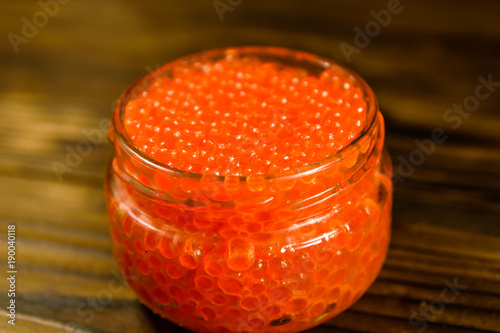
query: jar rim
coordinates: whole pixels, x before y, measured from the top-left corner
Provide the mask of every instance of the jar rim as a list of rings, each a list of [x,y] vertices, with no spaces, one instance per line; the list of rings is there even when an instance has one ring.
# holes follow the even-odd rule
[[[136,158],[147,166],[171,176],[195,179],[200,179],[204,177],[213,177],[222,182],[227,178],[239,178],[239,182],[245,182],[252,177],[263,177],[266,182],[276,180],[289,180],[313,174],[340,163],[347,157],[359,149],[377,125],[378,102],[370,86],[355,72],[331,60],[303,51],[279,47],[257,46],[242,46],[213,49],[182,57],[165,64],[135,81],[121,94],[114,108],[110,131],[110,141],[114,144],[118,144],[122,150]],[[142,87],[147,87],[147,81],[163,73],[168,69],[174,68],[178,64],[184,64],[192,62],[199,58],[208,59],[220,59],[234,54],[268,58],[283,64],[291,64],[306,66],[322,71],[330,68],[334,68],[344,75],[350,78],[362,91],[367,110],[366,120],[358,136],[338,151],[318,161],[289,170],[268,174],[246,175],[220,175],[197,173],[172,167],[158,161],[142,152],[134,143],[125,130],[124,121],[125,108],[130,100],[135,89]]]

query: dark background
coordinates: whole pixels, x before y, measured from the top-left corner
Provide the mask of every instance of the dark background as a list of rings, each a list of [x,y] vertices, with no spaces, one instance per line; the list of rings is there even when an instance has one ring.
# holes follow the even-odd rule
[[[105,167],[112,149],[105,140],[102,128],[110,117],[113,103],[124,89],[136,79],[162,64],[183,55],[213,48],[238,45],[276,45],[303,50],[336,60],[358,72],[374,88],[388,127],[386,142],[396,173],[392,246],[383,270],[369,292],[348,311],[310,332],[500,332],[500,85],[478,104],[476,111],[452,121],[443,118],[454,105],[473,100],[480,76],[500,82],[500,1],[402,0],[398,13],[351,56],[350,63],[339,45],[355,46],[356,27],[362,30],[375,19],[370,12],[388,9],[388,1],[350,1],[332,0],[294,1],[232,0],[231,11],[224,12],[222,22],[212,1],[94,1],[72,0],[48,8],[49,14],[43,14],[40,2],[24,1],[1,1],[0,95],[0,271],[7,271],[7,225],[16,224],[17,241],[17,326],[7,325],[8,282],[0,278],[0,332],[66,332],[70,327],[80,332],[181,332],[142,307],[129,289],[120,286],[110,247],[102,188]],[[84,146],[90,132],[94,141],[85,156],[67,160],[68,153]],[[441,291],[455,283],[462,286],[452,301],[446,302]],[[443,143],[431,142],[433,130],[441,128],[448,137]],[[427,139],[428,155],[415,142]],[[34,20],[40,26],[30,30],[25,26]]]

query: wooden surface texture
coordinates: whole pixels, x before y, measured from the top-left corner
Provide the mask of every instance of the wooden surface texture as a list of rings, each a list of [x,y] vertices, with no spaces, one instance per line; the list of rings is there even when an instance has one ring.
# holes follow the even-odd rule
[[[500,332],[500,82],[500,1],[489,0],[402,1],[385,25],[366,42],[356,44],[356,26],[364,30],[375,17],[370,13],[388,9],[392,1],[348,1],[334,0],[296,1],[232,0],[231,9],[219,16],[212,0],[188,1],[45,1],[1,1],[0,90],[0,272],[0,332],[82,332],[95,333],[184,332],[142,307],[128,287],[123,287],[111,252],[102,186],[105,168],[113,150],[103,137],[96,135],[90,152],[79,160],[67,161],[68,151],[75,151],[87,138],[85,133],[103,133],[100,126],[110,118],[113,102],[130,83],[159,65],[183,55],[229,45],[277,45],[304,50],[331,58],[357,71],[374,89],[386,120],[387,144],[396,173],[393,215],[393,233],[389,254],[380,276],[362,299],[346,312],[309,332],[435,333]],[[7,235],[8,225],[16,225],[16,326],[8,325]],[[429,142],[435,129],[442,129],[447,138],[444,142],[429,144],[427,156],[416,142]],[[480,78],[498,82],[478,90],[482,97],[474,105]],[[473,112],[448,113],[448,109],[464,103]],[[53,167],[59,163],[71,169],[59,176]],[[351,47],[350,63],[340,45]],[[45,8],[50,14],[43,14],[42,3],[59,5]],[[40,27],[23,27],[34,20]],[[417,162],[409,167],[401,160]],[[450,285],[459,285],[450,294]]]

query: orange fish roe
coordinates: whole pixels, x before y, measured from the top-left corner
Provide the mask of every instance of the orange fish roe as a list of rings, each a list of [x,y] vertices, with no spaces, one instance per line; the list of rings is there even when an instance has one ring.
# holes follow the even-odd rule
[[[175,168],[201,174],[234,175],[267,174],[289,170],[320,161],[343,148],[359,135],[366,118],[366,103],[359,87],[355,86],[351,79],[339,76],[337,69],[325,69],[319,77],[309,75],[305,70],[270,62],[264,62],[255,56],[236,60],[230,55],[213,63],[207,60],[188,65],[180,64],[173,69],[172,76],[155,76],[148,89],[126,105],[125,122],[126,131],[136,146],[151,158]]]
[[[392,200],[390,160],[383,152],[384,126],[373,93],[359,77],[332,62],[299,52],[273,48],[240,48],[206,52],[170,63],[133,85],[121,98],[116,109],[110,135],[116,151],[108,170],[105,188],[113,252],[124,277],[143,303],[164,318],[195,332],[298,332],[320,324],[342,312],[362,296],[380,271],[388,249]]]

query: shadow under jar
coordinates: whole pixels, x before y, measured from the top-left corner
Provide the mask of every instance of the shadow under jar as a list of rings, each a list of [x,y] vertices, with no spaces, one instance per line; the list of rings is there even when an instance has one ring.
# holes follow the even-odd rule
[[[390,159],[383,148],[384,125],[374,94],[364,81],[352,72],[332,62],[306,53],[276,48],[250,47],[210,51],[177,60],[164,66],[133,84],[121,97],[117,104],[109,134],[115,153],[109,166],[105,184],[105,192],[114,255],[124,277],[143,303],[159,315],[178,325],[197,332],[298,332],[320,324],[339,314],[359,299],[375,279],[384,262],[389,244],[392,196]],[[357,87],[366,111],[366,118],[358,136],[340,150],[315,163],[271,174],[221,175],[194,173],[168,166],[147,155],[136,146],[125,130],[125,111],[128,104],[142,94],[157,77],[175,78],[176,68],[195,65],[201,61],[215,62],[219,59],[245,59],[250,57],[288,68],[300,68],[305,75],[319,77],[327,69],[337,74],[330,77],[341,90],[343,81]]]

